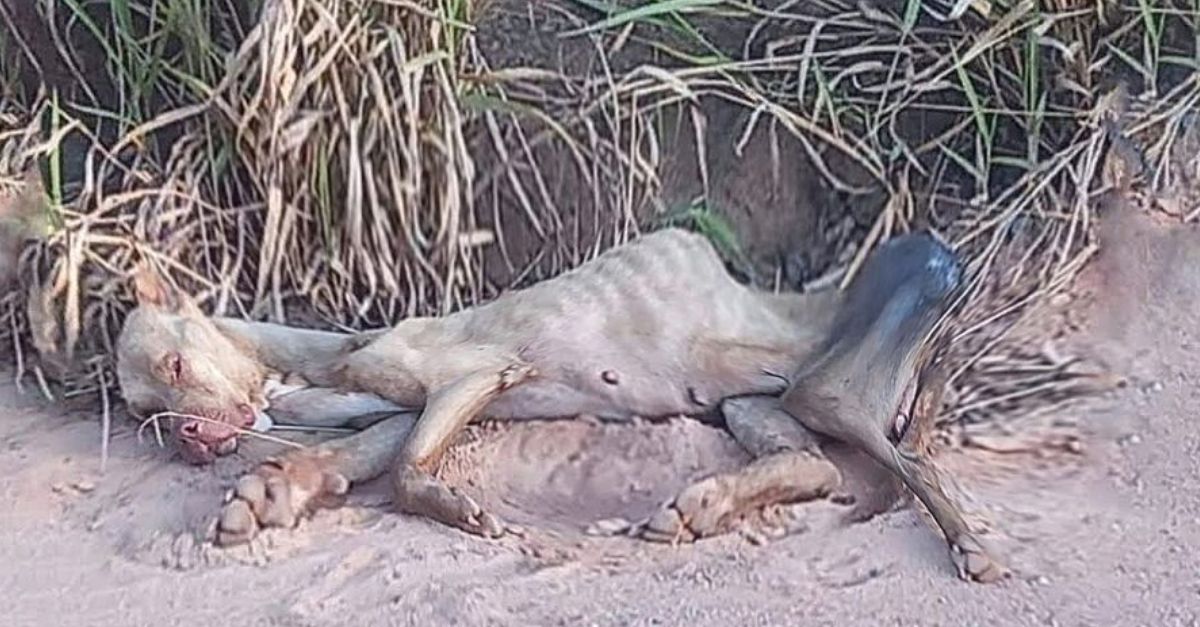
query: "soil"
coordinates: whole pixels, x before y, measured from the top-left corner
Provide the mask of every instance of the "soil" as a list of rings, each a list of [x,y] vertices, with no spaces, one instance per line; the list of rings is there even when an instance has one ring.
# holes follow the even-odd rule
[[[532,154],[540,183],[526,167],[511,173],[534,198],[534,206],[553,206],[555,211],[541,220],[561,224],[559,231],[543,237],[528,218],[508,176],[493,176],[512,159],[498,156],[488,133],[475,133],[472,151],[485,182],[475,189],[479,226],[503,233],[504,246],[484,251],[484,274],[496,285],[508,285],[516,277],[535,281],[552,268],[581,263],[580,256],[597,251],[596,241],[608,243],[631,226],[654,227],[700,199],[736,233],[741,254],[728,259],[734,273],[763,285],[795,288],[820,276],[853,253],[848,243],[861,240],[883,207],[887,197],[863,168],[843,153],[818,144],[812,149],[846,185],[871,190],[850,194],[832,188],[801,141],[777,123],[740,104],[709,94],[683,105],[665,105],[656,110],[655,123],[639,132],[654,136],[654,151],[642,147],[642,159],[654,162],[657,181],[646,202],[629,203],[630,225],[617,210],[627,199],[610,197],[626,187],[627,166],[607,172],[601,162],[597,172],[583,172],[561,142],[542,142],[528,148],[512,136],[518,125],[532,138],[545,131],[536,120],[504,120],[509,155]],[[477,17],[478,50],[491,68],[529,67],[604,83],[599,77],[607,71],[619,76],[645,64],[670,67],[678,62],[633,39],[610,51],[602,63],[590,38],[561,36],[583,25],[567,17],[562,6],[574,3],[489,0]],[[750,25],[742,21],[696,19],[710,43],[729,54],[739,56]],[[569,94],[560,94],[553,82],[538,87],[569,101]],[[575,141],[586,146],[589,139],[580,124]],[[530,97],[539,102],[556,100],[540,92]],[[590,122],[604,129],[614,122],[597,119]],[[573,110],[561,117],[574,120]]]
[[[238,454],[205,468],[189,467],[118,418],[106,470],[101,473],[96,412],[69,411],[36,401],[36,391],[0,387],[0,500],[0,601],[6,625],[428,625],[432,624],[691,625],[1200,625],[1200,574],[1194,552],[1200,544],[1200,435],[1194,420],[1200,376],[1200,237],[1195,228],[1169,226],[1125,210],[1104,219],[1105,247],[1081,278],[1067,309],[1079,327],[1065,342],[1119,369],[1129,383],[1109,396],[1053,415],[1058,424],[1078,424],[1081,450],[1033,446],[1002,454],[958,446],[942,451],[937,461],[955,480],[957,497],[1015,573],[1000,585],[978,586],[956,580],[942,541],[919,509],[906,506],[862,524],[842,524],[843,507],[825,502],[788,507],[772,518],[786,533],[764,543],[758,532],[733,535],[675,547],[585,534],[587,525],[614,516],[635,521],[694,478],[741,463],[743,454],[718,428],[690,421],[616,426],[585,421],[475,428],[443,473],[524,528],[524,536],[490,542],[389,510],[386,485],[362,485],[345,508],[320,512],[297,529],[267,533],[248,547],[221,551],[199,540],[232,480],[275,445],[248,442]]]

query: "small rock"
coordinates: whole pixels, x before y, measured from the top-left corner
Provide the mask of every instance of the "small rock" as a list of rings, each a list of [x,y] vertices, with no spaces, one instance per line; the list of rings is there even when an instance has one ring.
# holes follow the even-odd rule
[[[1159,381],[1155,381],[1150,387],[1153,392],[1160,392],[1164,389],[1164,385]]]
[[[84,478],[73,483],[72,486],[81,493],[89,493],[95,490],[95,483]]]
[[[625,519],[617,517],[597,521],[588,526],[585,532],[587,535],[598,536],[611,536],[624,533],[632,527],[631,523]]]
[[[1124,436],[1118,439],[1118,444],[1121,446],[1128,446],[1140,444],[1141,440],[1140,436],[1137,434],[1129,434],[1131,435]]]

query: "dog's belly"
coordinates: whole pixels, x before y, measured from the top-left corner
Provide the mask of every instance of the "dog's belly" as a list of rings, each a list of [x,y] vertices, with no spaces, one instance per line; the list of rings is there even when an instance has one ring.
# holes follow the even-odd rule
[[[543,378],[524,384],[504,393],[489,405],[484,414],[492,418],[512,420],[560,418],[588,415],[611,420],[625,420],[636,416],[653,417],[702,413],[706,408],[689,401],[686,390],[679,391],[675,382],[658,380],[630,389],[609,392],[589,386],[573,385],[562,381]]]
[[[761,371],[749,372],[715,378],[710,374],[678,363],[648,364],[636,361],[584,359],[571,364],[534,362],[540,373],[534,379],[505,392],[489,405],[484,413],[494,418],[511,420],[557,418],[590,415],[611,420],[624,420],[637,416],[649,418],[704,414],[716,408],[725,397],[748,394],[777,394],[783,391],[782,381]]]
[[[487,417],[505,420],[530,420],[574,417],[582,415],[590,415],[610,420],[627,420],[638,413],[632,408],[616,403],[609,399],[561,382],[542,379],[529,382],[504,393],[491,403],[483,413]]]
[[[582,413],[617,418],[634,415],[652,417],[710,412],[724,397],[736,394],[782,392],[780,379],[764,374],[764,370],[789,373],[812,339],[802,326],[769,308],[761,295],[733,281],[712,246],[703,237],[674,229],[652,233],[633,243],[609,251],[585,265],[543,283],[504,294],[492,302],[464,312],[457,319],[456,341],[465,345],[499,345],[539,371],[533,379],[504,392],[484,412],[505,419],[565,417]],[[730,356],[725,347],[741,352]]]

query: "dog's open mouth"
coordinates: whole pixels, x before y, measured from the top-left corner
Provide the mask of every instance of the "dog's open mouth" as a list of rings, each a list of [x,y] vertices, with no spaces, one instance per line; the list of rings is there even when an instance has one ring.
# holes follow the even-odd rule
[[[238,435],[247,429],[253,429],[258,426],[258,415],[262,414],[247,405],[243,405],[232,411],[201,409],[194,409],[179,412],[174,433],[181,454],[188,463],[200,465],[211,463],[218,457],[228,455],[236,451],[238,447]]]
[[[216,442],[207,442],[183,437],[179,437],[179,450],[185,461],[197,465],[205,465],[213,462],[216,458],[234,453],[238,447],[238,439],[236,435]]]

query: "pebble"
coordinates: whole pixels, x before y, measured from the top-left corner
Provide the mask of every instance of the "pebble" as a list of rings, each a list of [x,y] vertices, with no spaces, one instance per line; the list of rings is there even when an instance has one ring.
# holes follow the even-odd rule
[[[594,536],[608,536],[620,534],[629,530],[633,526],[630,522],[623,518],[618,517],[600,520],[595,522],[588,526],[585,533]]]
[[[1141,437],[1137,434],[1132,434],[1118,438],[1118,444],[1122,446],[1136,445],[1141,443]]]
[[[93,481],[84,479],[73,483],[73,487],[80,492],[85,493],[89,493],[93,491],[96,487]]]

